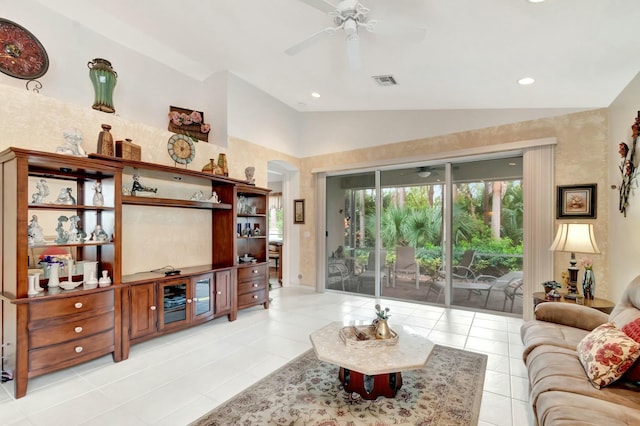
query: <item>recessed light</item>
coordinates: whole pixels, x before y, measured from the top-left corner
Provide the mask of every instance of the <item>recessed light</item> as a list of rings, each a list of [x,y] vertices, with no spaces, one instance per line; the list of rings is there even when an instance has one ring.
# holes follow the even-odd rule
[[[534,3],[540,3],[544,1],[545,0],[528,0],[529,2]]]
[[[321,95],[317,92],[313,92],[312,91],[311,96],[315,98],[319,98],[320,96]]]
[[[519,78],[518,83],[521,85],[529,85],[534,83],[535,81],[535,79],[530,77],[525,77],[520,79]]]

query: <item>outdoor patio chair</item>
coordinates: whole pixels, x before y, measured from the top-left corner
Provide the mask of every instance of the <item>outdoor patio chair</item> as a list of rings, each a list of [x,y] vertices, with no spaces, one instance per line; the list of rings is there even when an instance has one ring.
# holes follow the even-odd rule
[[[404,246],[396,247],[396,261],[394,262],[393,269],[391,276],[392,282],[392,287],[395,287],[397,274],[400,274],[412,276],[415,280],[417,290],[419,287],[419,266],[416,260],[414,247]]]
[[[459,289],[468,291],[468,298],[469,300],[472,294],[480,294],[486,291],[486,295],[483,307],[487,308],[488,301],[494,285],[498,279],[497,277],[489,275],[480,275],[475,277],[473,281],[458,281],[454,280],[452,283],[454,290]],[[427,291],[427,298],[432,291],[437,293],[436,303],[438,303],[441,296],[444,292],[445,283],[444,280],[437,280],[429,283]]]
[[[481,294],[486,291],[483,307],[487,307],[490,296],[492,291],[502,289],[506,292],[509,285],[517,280],[522,280],[522,271],[512,271],[499,277],[488,275],[478,275],[471,281],[464,280],[460,281],[454,279],[452,283],[454,289],[468,290],[468,300],[472,294]],[[435,303],[438,303],[444,289],[444,279],[431,282],[427,290],[427,298],[432,291],[438,293]],[[506,297],[505,304],[506,306]]]
[[[502,310],[504,311],[507,303],[507,299],[511,300],[510,312],[514,312],[513,311],[514,302],[516,297],[523,297],[523,292],[522,288],[523,284],[523,278],[522,277],[518,278],[514,278],[505,286],[504,291],[505,296]]]
[[[340,261],[330,261],[328,265],[328,270],[327,283],[329,287],[332,284],[340,283],[343,291],[345,291],[345,283],[350,284],[351,275],[347,266],[344,262]]]
[[[357,280],[357,292],[360,292],[360,285],[366,282],[373,282],[375,279],[375,252],[376,251],[372,250],[369,252],[367,265],[365,265],[363,271],[356,275]],[[382,250],[380,253],[380,259],[381,263],[380,268],[380,273],[381,281],[386,281],[386,286],[388,286],[388,277],[385,269],[385,265],[386,251]]]
[[[469,249],[464,252],[461,260],[460,264],[452,266],[452,270],[453,278],[457,280],[472,281],[476,279],[476,274],[472,271],[471,267],[475,258],[476,252],[475,250]]]

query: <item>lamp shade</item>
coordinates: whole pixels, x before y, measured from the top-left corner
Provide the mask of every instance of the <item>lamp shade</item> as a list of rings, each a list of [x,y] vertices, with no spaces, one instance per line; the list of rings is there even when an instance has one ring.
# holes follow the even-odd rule
[[[550,248],[551,251],[600,254],[595,238],[592,224],[574,223],[562,223],[558,229],[555,239]]]

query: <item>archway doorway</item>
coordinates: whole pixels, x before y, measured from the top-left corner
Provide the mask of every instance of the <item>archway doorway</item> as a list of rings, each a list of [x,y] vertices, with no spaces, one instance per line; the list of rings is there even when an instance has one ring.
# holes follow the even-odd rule
[[[292,219],[293,200],[299,196],[299,171],[297,167],[285,161],[279,160],[272,160],[267,163],[268,178],[267,187],[272,190],[270,197],[269,218],[270,272],[270,283],[272,287],[289,284],[295,284],[299,281],[297,277],[299,269],[299,236],[292,224]]]

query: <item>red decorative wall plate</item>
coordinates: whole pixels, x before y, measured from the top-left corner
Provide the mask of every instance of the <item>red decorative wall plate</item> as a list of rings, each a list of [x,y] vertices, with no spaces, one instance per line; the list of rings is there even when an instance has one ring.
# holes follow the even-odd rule
[[[16,78],[30,80],[36,79],[44,75],[48,69],[49,63],[48,56],[43,46],[36,37],[23,27],[11,21],[0,17],[0,72]]]

